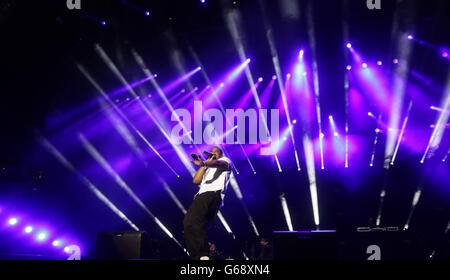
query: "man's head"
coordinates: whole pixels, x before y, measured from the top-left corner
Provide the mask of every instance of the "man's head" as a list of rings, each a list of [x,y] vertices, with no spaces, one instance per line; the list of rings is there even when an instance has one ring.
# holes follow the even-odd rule
[[[215,251],[216,249],[216,245],[213,243],[211,243],[210,246],[210,251]]]
[[[216,159],[218,159],[222,157],[223,155],[223,151],[219,148],[220,147],[214,146],[211,151],[212,154],[214,154]]]
[[[263,237],[260,239],[260,244],[263,246],[265,246],[269,243],[267,238]]]

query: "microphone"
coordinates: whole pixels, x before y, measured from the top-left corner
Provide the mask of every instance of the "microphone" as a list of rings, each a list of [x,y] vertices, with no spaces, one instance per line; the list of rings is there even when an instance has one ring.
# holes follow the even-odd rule
[[[199,156],[197,154],[193,153],[191,153],[191,157],[195,160],[199,159]]]
[[[204,154],[208,156],[206,157],[209,158],[215,156],[214,154],[206,151],[203,151]]]

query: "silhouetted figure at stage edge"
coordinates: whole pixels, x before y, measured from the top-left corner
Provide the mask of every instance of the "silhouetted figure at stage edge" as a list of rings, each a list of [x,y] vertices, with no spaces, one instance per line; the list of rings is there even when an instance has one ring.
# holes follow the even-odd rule
[[[260,260],[272,260],[273,258],[273,252],[271,244],[270,244],[268,239],[264,237],[262,237],[260,241],[260,245],[261,245],[259,254],[257,258],[255,259]]]
[[[186,244],[191,259],[209,260],[209,249],[206,231],[206,225],[215,218],[222,203],[229,182],[231,171],[231,160],[223,155],[223,151],[217,147],[213,147],[210,157],[203,162],[199,156],[192,162],[196,165],[200,167],[194,176],[193,181],[194,184],[200,185],[200,190],[195,196],[193,201],[185,216],[183,223],[184,225],[184,232]]]
[[[210,246],[209,254],[209,258],[212,260],[221,260],[225,259],[221,252],[217,249],[217,247],[215,243],[211,243]]]

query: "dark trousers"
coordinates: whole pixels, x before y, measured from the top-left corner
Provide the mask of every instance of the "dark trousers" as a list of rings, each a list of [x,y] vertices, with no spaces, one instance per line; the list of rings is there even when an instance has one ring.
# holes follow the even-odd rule
[[[208,256],[209,254],[208,240],[206,230],[206,226],[210,221],[214,219],[218,211],[222,201],[221,195],[221,191],[210,191],[195,196],[195,197],[185,216],[183,223],[184,227],[184,232],[186,244],[191,259],[198,259],[202,256]]]

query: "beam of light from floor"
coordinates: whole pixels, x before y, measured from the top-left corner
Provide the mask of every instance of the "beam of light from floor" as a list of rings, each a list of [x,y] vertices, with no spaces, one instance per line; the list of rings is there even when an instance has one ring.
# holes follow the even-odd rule
[[[177,197],[173,192],[170,187],[167,183],[166,181],[161,178],[160,179],[162,183],[164,188],[169,195],[183,214],[186,214],[187,212],[185,208],[182,203],[181,203]]]
[[[434,153],[434,151],[438,148],[442,138],[445,131],[445,125],[447,124],[450,115],[445,112],[450,110],[450,71],[449,71],[446,88],[443,95],[440,108],[444,109],[439,115],[437,119],[436,123],[429,141],[425,151],[422,157],[420,163],[424,163],[426,156],[431,157]]]
[[[349,75],[348,71],[344,71],[344,83],[345,105],[345,168],[348,168],[349,164],[349,90],[350,84],[349,79]],[[343,36],[344,42],[348,42],[349,38],[348,12],[349,8],[347,0],[345,0],[342,7],[343,7]],[[348,52],[344,50],[344,61],[349,64]]]
[[[381,131],[379,127],[379,126],[381,122],[381,114],[379,114],[378,117],[377,122],[377,126],[375,129],[375,137],[372,150],[370,163],[369,166],[373,168],[375,156],[376,150],[377,145],[378,141],[379,134]],[[375,119],[375,116],[370,112],[369,111],[368,115]]]
[[[209,96],[204,100],[205,106],[209,106],[209,105],[214,99],[217,100],[219,99],[219,92],[223,92],[228,90],[231,86],[237,79],[244,70],[248,68],[248,64],[250,63],[251,59],[248,58],[243,61],[238,66],[234,68],[216,83],[220,86],[216,86],[215,88]]]
[[[197,66],[198,64],[201,68],[201,73],[207,85],[212,86],[212,83],[198,55],[193,48],[191,44],[188,44],[188,49],[194,60]],[[221,104],[219,99],[218,103],[219,102]]]
[[[189,131],[184,125],[179,116],[176,112],[164,93],[169,91],[177,86],[199,71],[200,71],[200,67],[197,68],[177,79],[164,88],[164,90],[160,87],[155,78],[151,80],[152,85],[166,105],[169,109],[171,113],[182,127],[185,132]],[[152,72],[146,65],[142,57],[133,49],[131,51],[133,56],[138,64],[145,75],[149,77],[153,76]],[[189,139],[192,144],[194,142],[190,134],[188,134]],[[193,144],[199,154],[200,152],[197,146]]]
[[[329,118],[330,126],[334,136],[337,136],[338,132],[337,131],[336,125],[332,116],[333,115],[329,115]]]
[[[407,230],[409,227],[410,222],[417,204],[418,204],[421,194],[421,188],[418,188],[414,194],[410,211],[406,222],[403,228],[403,230]]]
[[[243,42],[243,35],[240,26],[242,26],[241,21],[241,16],[238,10],[234,9],[229,9],[224,11],[224,15],[226,24],[231,36],[236,49],[240,58],[241,62],[244,62],[247,58],[244,47]],[[256,103],[258,109],[261,109],[261,105],[252,74],[248,65],[245,68],[245,74],[249,85],[252,90],[253,96]],[[269,141],[271,139],[266,117],[264,115],[262,118],[263,124],[269,136]],[[281,168],[279,160],[277,154],[273,154],[280,172]]]
[[[317,59],[316,52],[316,47],[315,30],[313,16],[312,1],[308,2],[307,10],[306,14],[307,30],[311,52],[313,71],[313,79],[316,109],[318,127],[319,135],[322,135],[322,123],[321,119],[320,98],[319,79]],[[319,137],[319,145],[321,157],[321,169],[324,170],[323,146],[323,137]]]
[[[450,110],[445,110],[441,108],[433,106],[430,106],[430,109],[441,112],[445,112],[446,114],[450,114]]]
[[[178,108],[178,106],[182,105],[189,97],[193,96],[194,92],[198,90],[198,88],[194,88],[194,90],[190,91],[187,93],[176,102],[175,102],[173,106],[174,108]],[[209,87],[205,87],[197,96],[199,96],[203,94],[209,90],[210,89]],[[166,111],[169,112],[171,111]]]
[[[250,89],[245,93],[243,94],[241,99],[237,101],[233,107],[234,108],[238,109],[239,108],[245,109],[249,105],[250,99],[252,96],[252,90],[254,89]],[[259,80],[255,85],[256,89],[260,84],[261,83]]]
[[[235,192],[236,196],[239,200],[246,214],[254,232],[259,237],[259,233],[252,217],[250,214],[248,209],[243,199],[243,196],[240,188],[236,178],[233,172],[231,172],[230,177],[230,183],[234,192]],[[226,138],[227,134],[233,133],[237,128],[239,126],[235,125],[234,127],[228,130],[222,135],[218,135],[214,140],[216,145],[219,146],[224,152],[222,145],[221,147],[221,143],[223,143],[223,139]],[[237,174],[239,174],[236,168],[232,162],[232,167],[236,170]],[[227,156],[224,151],[225,157],[226,156],[231,159],[228,155]]]
[[[104,157],[89,141],[82,133],[78,133],[78,137],[86,151],[92,156],[115,181],[144,211],[148,214],[150,218],[154,220],[163,231],[181,247],[184,248],[180,244],[174,237],[172,234],[159,220],[148,208],[121,177],[112,167]]]
[[[143,152],[139,146],[138,145],[136,140],[129,130],[125,124],[112,110],[109,110],[105,112],[106,115],[110,120],[112,124],[116,130],[122,137],[128,145],[134,152],[139,159],[142,161],[147,168],[148,164],[143,156]],[[99,103],[100,103],[102,107],[104,107],[108,106],[107,102],[103,99],[104,98],[99,97]]]
[[[178,174],[170,165],[161,155],[156,149],[147,139],[134,125],[122,111],[114,103],[103,90],[93,78],[86,70],[81,64],[76,63],[77,67],[80,71],[104,98],[115,110],[122,118],[135,132],[147,145],[166,165],[178,178],[179,176]]]
[[[178,46],[177,39],[172,29],[170,27],[169,29],[165,29],[167,30],[162,34],[167,38],[167,43],[166,48],[168,49],[169,57],[172,63],[176,69],[178,73],[179,76],[184,76],[186,72],[185,61],[183,54],[181,50]],[[185,82],[189,91],[193,90],[193,86],[191,82],[188,77]],[[164,90],[164,92],[168,92],[168,90]]]
[[[261,1],[259,1],[260,9],[261,7],[263,21],[265,28],[266,32],[266,36],[269,46],[271,54],[273,64],[281,95],[284,109],[286,114],[287,121],[290,125],[292,123],[289,111],[286,93],[280,66],[278,52],[276,48],[275,43],[273,36],[273,29],[267,17],[266,12],[265,4]],[[294,154],[297,166],[297,170],[301,171],[300,163],[294,135],[292,126],[289,131],[291,140],[294,150]],[[277,164],[281,170],[277,156],[276,157]]]
[[[283,192],[280,196],[281,203],[283,211],[285,217],[286,223],[288,227],[289,231],[293,231],[293,227],[289,210],[288,205],[286,200],[285,195]]]
[[[349,111],[349,79],[348,74],[349,73],[345,72],[345,80],[344,84],[345,96],[345,168],[349,168],[349,119],[348,115]]]
[[[375,130],[375,137],[372,150],[370,163],[369,166],[373,168],[374,162],[375,157],[376,149],[377,144],[380,131],[379,127],[378,129],[377,127]]]
[[[168,103],[167,106],[170,107],[167,99],[165,95],[183,83],[188,79],[194,75],[202,69],[198,67],[178,78],[162,88],[159,85],[155,78],[151,82],[155,89],[161,96],[165,103]],[[143,71],[145,75],[148,75],[152,73],[149,68],[148,69],[142,58],[135,50],[131,50],[133,51],[133,56],[135,56],[136,61],[139,65]],[[194,88],[193,86],[192,91]]]
[[[320,222],[319,218],[319,214],[317,190],[315,171],[314,154],[313,146],[309,137],[306,133],[303,137],[303,144],[307,169],[311,199],[312,203],[314,222],[316,226],[316,229],[319,229]]]
[[[237,168],[231,159],[231,158],[228,154],[225,147],[221,144],[225,142],[224,140],[229,134],[234,133],[234,132],[238,127],[238,125],[235,125],[235,126],[229,129],[224,133],[221,135],[213,128],[215,135],[217,135],[218,136],[214,137],[214,144],[220,148],[225,156],[231,160],[231,165],[232,167],[239,176],[239,172]],[[208,122],[208,126],[209,124],[211,122]]]
[[[273,91],[273,86],[275,82],[276,78],[276,76],[274,75],[269,83],[264,90],[261,96],[261,104],[263,108],[268,108],[270,100],[270,97]]]
[[[148,76],[146,77],[129,85],[129,87],[134,89],[135,88],[143,84],[152,79],[156,78],[157,75],[155,74],[156,75]],[[112,99],[113,99],[118,95],[127,91],[128,91],[128,86],[124,86],[124,87],[118,89],[110,93],[108,93],[108,96]]]
[[[221,212],[219,211],[217,215],[220,220],[224,226],[227,232],[231,235],[232,235],[233,239],[235,239],[236,238],[230,227],[224,218]]]
[[[183,93],[185,93],[185,89],[181,89],[180,91],[175,94],[171,97],[170,96],[169,102],[173,102],[177,97]]]
[[[259,233],[252,217],[250,214],[248,209],[245,203],[244,204],[243,196],[240,189],[239,185],[233,172],[231,172],[230,179],[230,183],[237,197],[241,203],[242,206],[247,216],[251,226],[256,236],[259,236]]]
[[[392,93],[393,93],[389,117],[387,135],[386,139],[384,168],[388,169],[394,152],[397,136],[398,138],[398,129],[403,105],[409,68],[409,61],[412,51],[412,46],[411,41],[401,36],[397,40],[398,53],[399,53],[398,57],[399,63],[395,70]]]
[[[202,100],[202,98],[205,94],[209,92],[209,90],[212,90],[212,86],[211,88],[209,85],[207,86],[201,91],[200,91],[198,95],[194,97],[194,100]]]
[[[220,106],[221,108],[222,113],[226,116],[228,115],[223,107],[217,94],[217,93],[224,87],[220,86],[216,88],[212,88],[212,91],[208,99],[214,97]],[[253,174],[256,174],[256,171],[253,166],[241,142],[238,142],[252,170]],[[235,127],[231,121],[227,116],[225,119],[226,123],[226,127]],[[226,80],[229,80],[230,75],[234,75],[236,77],[233,73],[235,73],[235,71],[234,71],[230,73],[232,74],[227,75]],[[244,62],[245,66],[250,60],[247,60],[248,61]],[[239,173],[236,168],[237,167],[234,167],[237,173],[238,175]],[[236,133],[233,131],[236,129],[232,129],[232,133]],[[226,133],[227,135],[231,133]]]
[[[175,144],[172,140],[169,134],[167,133],[162,125],[156,118],[153,114],[141,100],[138,100],[138,103],[145,113],[146,113],[159,129],[160,131],[170,144],[183,164],[186,168],[191,174],[192,176],[196,173],[190,162],[190,160],[187,156],[185,150],[180,146]],[[95,44],[95,49],[98,54],[105,63],[121,82],[127,87],[128,83],[115,65],[99,44]],[[134,97],[138,96],[132,88],[128,86],[128,90]],[[176,174],[179,179],[180,175]],[[149,100],[146,101],[149,102]]]
[[[44,148],[54,156],[63,166],[76,175],[76,176],[84,185],[88,187],[91,192],[101,201],[112,211],[124,221],[132,228],[136,231],[140,231],[140,229],[120,210],[99,190],[92,182],[78,171],[51,142],[43,136],[38,132],[38,140]]]
[[[395,158],[396,158],[399,147],[402,140],[406,125],[407,125],[408,120],[411,109],[413,104],[412,99],[409,103],[406,115],[402,125],[402,127],[394,150],[390,164],[390,165],[394,165]]]
[[[450,230],[450,218],[449,220],[446,227],[445,232],[444,230],[444,235],[447,235]],[[434,249],[430,255],[430,257],[429,255],[430,259],[433,259],[435,254],[436,249]]]
[[[210,79],[197,54],[194,50],[190,44],[189,46],[189,50],[195,61],[197,65],[201,67],[202,76],[203,76],[207,84],[207,88],[212,88],[212,84]],[[243,143],[239,143],[239,145],[251,168],[253,172],[253,174],[256,174],[256,171],[253,166],[247,153],[242,144]],[[214,94],[217,104],[218,104],[221,111],[222,111],[223,115],[227,115],[223,105],[221,101],[216,94],[215,96]],[[240,173],[236,170],[237,174],[239,174]],[[227,119],[227,123],[229,122]]]
[[[380,192],[380,196],[379,194],[380,200],[379,208],[378,210],[376,222],[376,226],[380,226],[381,222],[382,211],[383,209],[384,201],[386,194],[385,185],[383,185],[383,187],[381,191]],[[387,178],[383,179],[386,180],[386,179]],[[386,173],[386,170],[385,171]]]
[[[442,160],[442,162],[446,162],[447,159],[450,153],[450,147],[448,151]]]
[[[83,124],[93,120],[104,113],[114,109],[109,105],[105,106],[101,106],[93,112],[85,114],[83,114],[83,117],[77,119],[71,122],[64,126],[63,131],[71,131],[79,127]],[[74,110],[75,111],[64,112],[64,119],[67,120],[74,118],[74,116],[78,116],[81,111],[79,107],[78,109]],[[119,100],[119,98],[115,98],[115,103],[119,108],[128,101],[125,99]],[[96,100],[91,100],[88,104],[82,107],[90,107],[95,105],[93,104],[99,103],[97,98]],[[150,80],[147,78],[136,82],[131,85],[132,87]],[[108,96],[113,95],[117,92],[122,92],[123,88],[122,88],[109,93],[108,92]]]
[[[288,73],[286,76],[286,79],[283,87],[279,84],[282,82],[282,77],[278,78],[279,82],[278,84],[280,88],[284,88],[281,94],[282,97],[283,107],[287,115],[288,122],[289,121],[291,120],[290,116],[288,116],[288,106],[286,94],[288,91],[291,80],[291,74]],[[294,146],[294,154],[297,166],[297,171],[301,171],[298,153],[296,148],[294,135],[293,130],[292,122],[289,122],[289,129],[289,133],[291,137],[291,140]]]

